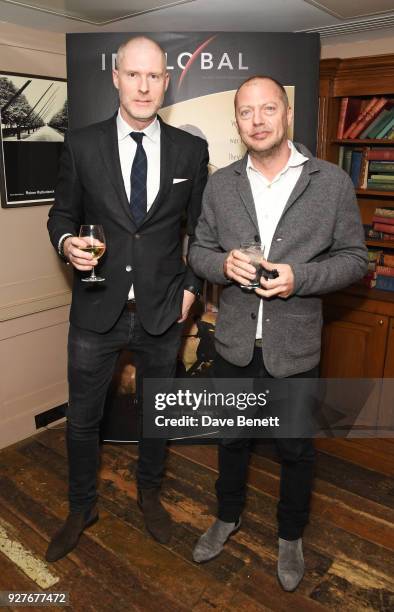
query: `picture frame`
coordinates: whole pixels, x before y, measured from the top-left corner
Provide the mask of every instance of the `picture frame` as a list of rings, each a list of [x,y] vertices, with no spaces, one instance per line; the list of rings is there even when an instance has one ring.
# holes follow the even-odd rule
[[[5,208],[16,208],[37,205],[48,205],[54,201],[54,192],[60,157],[68,122],[67,83],[66,79],[4,71],[0,71],[0,184],[1,206]]]

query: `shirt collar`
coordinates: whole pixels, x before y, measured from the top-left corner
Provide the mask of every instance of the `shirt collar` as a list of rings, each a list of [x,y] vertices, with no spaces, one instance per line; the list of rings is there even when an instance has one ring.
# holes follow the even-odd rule
[[[292,141],[288,140],[288,144],[291,151],[291,152],[287,165],[287,167],[294,167],[302,165],[306,162],[309,158],[304,155],[299,151],[297,150]]]
[[[270,183],[276,180],[283,174],[287,171],[289,167],[296,167],[304,164],[309,158],[304,155],[297,150],[292,141],[288,140],[288,144],[290,151],[290,155],[288,160],[286,164],[273,180]],[[253,164],[252,158],[248,155],[247,165],[247,169],[257,172],[263,176],[261,172],[256,169]]]
[[[152,123],[142,130],[133,130],[127,122],[123,118],[120,113],[120,108],[119,110],[116,119],[118,140],[120,141],[125,139],[129,136],[131,132],[143,131],[146,137],[148,137],[151,141],[156,143],[159,142],[160,136],[160,124],[158,120],[157,115]]]

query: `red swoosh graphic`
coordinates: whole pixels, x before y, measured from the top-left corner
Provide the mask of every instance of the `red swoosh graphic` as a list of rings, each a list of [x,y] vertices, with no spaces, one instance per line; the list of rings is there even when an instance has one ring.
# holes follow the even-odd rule
[[[189,59],[183,70],[179,79],[178,85],[178,89],[179,89],[186,74],[195,60],[198,56],[203,50],[217,35],[214,35],[201,44],[195,51]]]

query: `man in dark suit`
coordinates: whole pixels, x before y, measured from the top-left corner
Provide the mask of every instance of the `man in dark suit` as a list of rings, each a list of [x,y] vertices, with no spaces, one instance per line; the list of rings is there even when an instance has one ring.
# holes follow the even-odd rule
[[[147,37],[135,37],[119,47],[113,81],[119,93],[119,110],[115,116],[105,121],[68,133],[63,152],[54,204],[49,214],[48,228],[51,240],[59,255],[74,267],[74,277],[68,349],[69,402],[67,412],[67,441],[69,468],[69,492],[70,512],[64,525],[51,541],[46,557],[49,562],[67,555],[76,545],[83,530],[97,520],[96,497],[96,482],[99,454],[99,429],[106,394],[119,352],[125,347],[134,352],[137,369],[137,396],[141,398],[142,378],[174,376],[183,323],[200,287],[200,281],[182,259],[182,222],[185,218],[190,242],[200,213],[202,192],[206,182],[208,157],[206,141],[164,124],[157,115],[169,82],[165,54],[159,45]],[[166,440],[140,438],[137,473],[138,503],[144,515],[145,525],[154,538],[163,543],[170,539],[171,520],[159,497],[166,447]],[[101,224],[105,231],[107,251],[100,263],[100,273],[106,280],[101,283],[86,283],[80,281],[99,261],[82,249],[86,244],[78,235],[80,224]]]

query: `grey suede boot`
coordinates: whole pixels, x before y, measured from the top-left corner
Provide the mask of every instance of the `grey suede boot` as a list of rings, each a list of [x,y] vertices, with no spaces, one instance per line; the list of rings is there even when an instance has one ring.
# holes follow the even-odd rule
[[[222,552],[224,545],[230,536],[238,530],[241,524],[241,517],[236,523],[225,522],[219,519],[217,519],[214,523],[199,539],[193,551],[193,560],[197,563],[201,563],[206,562],[218,556]]]
[[[295,590],[303,578],[304,572],[304,561],[302,545],[302,538],[293,541],[289,541],[279,538],[279,549],[277,573],[279,581],[283,589],[290,592]]]

